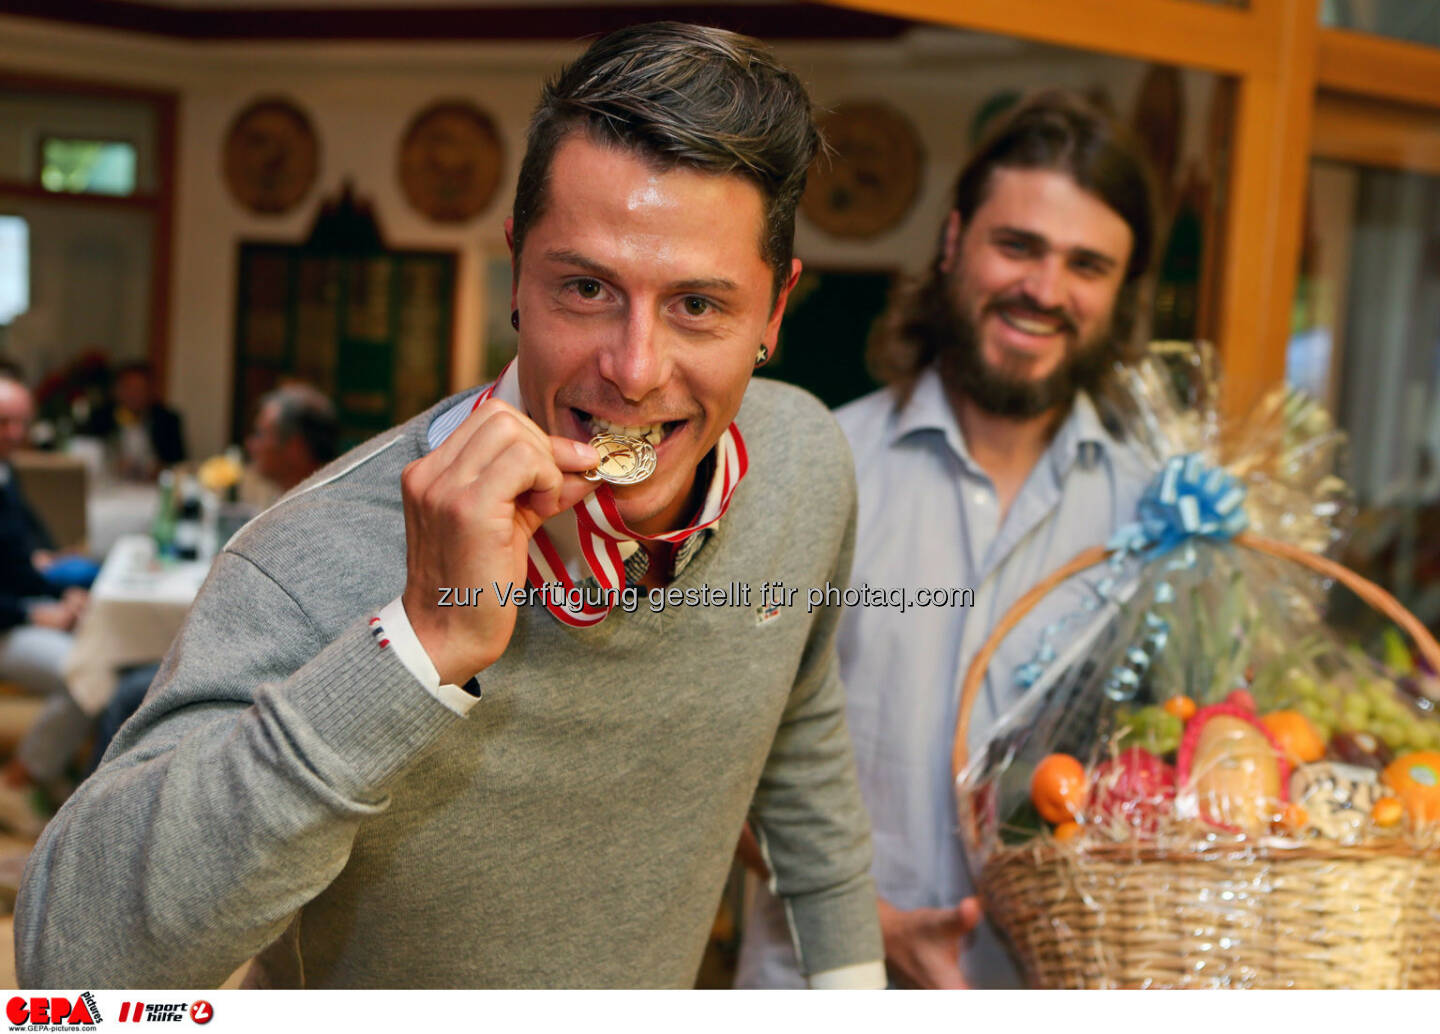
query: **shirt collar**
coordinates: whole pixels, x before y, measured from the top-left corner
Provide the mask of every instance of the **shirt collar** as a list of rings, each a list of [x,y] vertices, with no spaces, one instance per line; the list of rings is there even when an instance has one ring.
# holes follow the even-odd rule
[[[909,397],[896,413],[890,433],[890,445],[910,435],[925,432],[939,432],[958,459],[970,472],[983,473],[972,457],[935,365],[931,364],[922,371]],[[1092,400],[1086,392],[1080,392],[1046,453],[1057,475],[1063,476],[1077,460],[1088,467],[1098,461],[1110,440]]]
[[[939,432],[952,451],[968,469],[979,470],[971,456],[936,368],[932,364],[922,371],[908,398],[896,413],[892,427],[890,444],[898,443],[902,438],[926,432]]]
[[[1071,410],[1051,444],[1048,454],[1057,476],[1063,477],[1077,461],[1087,468],[1099,461],[1111,440],[1088,393],[1082,392],[1077,395]]]

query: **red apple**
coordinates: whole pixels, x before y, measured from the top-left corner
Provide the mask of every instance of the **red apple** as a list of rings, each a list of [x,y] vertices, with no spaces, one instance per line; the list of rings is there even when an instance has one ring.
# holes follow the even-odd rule
[[[1253,713],[1257,711],[1256,703],[1251,693],[1241,687],[1229,692],[1225,699],[1225,703],[1234,707]]]
[[[1161,815],[1169,813],[1176,790],[1175,772],[1171,766],[1141,747],[1131,747],[1112,760],[1105,761],[1096,767],[1087,811],[1092,821],[1107,822],[1117,818],[1138,831],[1153,834],[1157,831]]]

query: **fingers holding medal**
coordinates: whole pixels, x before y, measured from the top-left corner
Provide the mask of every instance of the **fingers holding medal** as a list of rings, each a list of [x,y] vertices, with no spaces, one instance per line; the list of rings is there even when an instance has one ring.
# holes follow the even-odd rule
[[[600,460],[594,468],[583,473],[583,477],[591,481],[601,481],[614,485],[627,485],[642,482],[653,474],[657,461],[654,447],[644,439],[628,435],[607,432],[594,435],[588,444],[600,454]]]

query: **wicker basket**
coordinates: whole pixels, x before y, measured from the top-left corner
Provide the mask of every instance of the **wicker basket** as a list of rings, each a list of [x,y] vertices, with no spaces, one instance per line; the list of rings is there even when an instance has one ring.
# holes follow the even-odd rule
[[[1170,851],[1140,842],[1096,845],[1079,840],[1061,844],[1043,836],[1023,845],[996,848],[979,874],[978,889],[988,917],[1010,942],[1030,986],[1048,988],[1145,987],[1382,988],[1440,987],[1440,853],[1406,845],[1269,847],[1253,840],[1234,850]],[[953,772],[957,779],[965,767],[970,712],[991,659],[1006,635],[1056,585],[1106,558],[1099,548],[1084,552],[1023,596],[998,624],[970,666],[963,686],[954,746]],[[1341,582],[1407,632],[1432,666],[1440,671],[1440,645],[1391,595],[1340,565],[1296,547],[1243,533],[1235,544],[1294,561]]]

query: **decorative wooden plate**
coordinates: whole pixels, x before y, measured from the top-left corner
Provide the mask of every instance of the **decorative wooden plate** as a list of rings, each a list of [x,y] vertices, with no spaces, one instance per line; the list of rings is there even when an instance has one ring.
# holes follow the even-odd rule
[[[828,234],[844,238],[870,238],[895,228],[908,212],[918,194],[924,158],[919,136],[907,118],[895,109],[881,102],[854,102],[842,104],[820,119],[820,127],[834,154],[818,156],[809,172],[807,189],[800,205],[809,219]]]
[[[301,110],[289,101],[273,97],[256,100],[236,116],[226,135],[222,155],[223,176],[232,196],[245,208],[257,214],[280,214],[290,210],[304,198],[318,177],[319,149],[316,135],[309,120]]]
[[[408,127],[399,149],[398,168],[400,183],[409,204],[420,213],[439,223],[465,222],[486,208],[496,194],[503,162],[502,144],[494,122],[485,112],[466,100],[439,101],[420,112]]]

